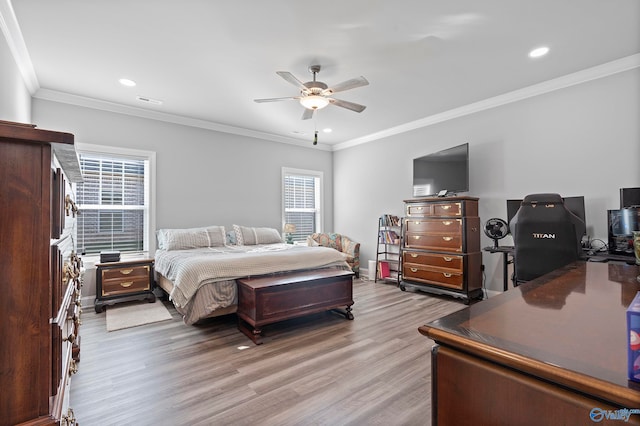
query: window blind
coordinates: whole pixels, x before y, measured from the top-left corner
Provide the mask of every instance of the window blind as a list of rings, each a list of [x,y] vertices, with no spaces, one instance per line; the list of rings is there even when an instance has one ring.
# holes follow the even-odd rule
[[[95,254],[101,251],[117,250],[123,252],[142,251],[144,247],[144,225],[146,204],[145,195],[145,175],[146,165],[144,160],[110,157],[101,155],[80,153],[80,166],[83,176],[83,182],[77,185],[77,201],[79,212],[77,222],[78,248],[80,252],[87,254]]]
[[[315,232],[317,228],[318,204],[318,178],[312,176],[294,175],[289,174],[284,176],[284,194],[285,216],[285,223],[292,223],[296,225],[296,232],[292,234],[294,241],[304,240],[309,235]]]

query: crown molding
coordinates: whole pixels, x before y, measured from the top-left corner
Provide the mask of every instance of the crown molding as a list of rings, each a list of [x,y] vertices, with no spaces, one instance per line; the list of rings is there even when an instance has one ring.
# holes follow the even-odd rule
[[[497,107],[587,82],[640,67],[640,53],[626,57],[560,77],[510,92],[440,113],[374,133],[337,144],[333,146],[333,150],[337,151],[414,130]]]
[[[10,0],[0,0],[0,27],[5,38],[28,91],[32,95],[40,88],[39,83],[29,54],[25,43],[13,8]]]
[[[41,88],[33,95],[34,98],[68,104],[94,109],[176,124],[243,136],[276,142],[289,144],[304,148],[310,148],[328,151],[331,151],[331,147],[326,144],[319,144],[312,147],[301,145],[304,141],[263,132],[221,124],[209,121],[135,107],[107,101]]]

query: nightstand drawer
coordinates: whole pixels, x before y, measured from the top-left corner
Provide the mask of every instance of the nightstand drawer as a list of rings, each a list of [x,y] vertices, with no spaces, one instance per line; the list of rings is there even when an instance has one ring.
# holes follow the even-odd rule
[[[127,281],[132,280],[136,280],[142,277],[148,279],[150,269],[150,265],[137,265],[133,266],[125,266],[116,268],[104,269],[102,271],[102,278],[103,284],[111,280],[123,280]]]
[[[143,277],[137,277],[114,279],[102,282],[102,296],[110,296],[147,291],[151,289],[149,278],[148,275]]]

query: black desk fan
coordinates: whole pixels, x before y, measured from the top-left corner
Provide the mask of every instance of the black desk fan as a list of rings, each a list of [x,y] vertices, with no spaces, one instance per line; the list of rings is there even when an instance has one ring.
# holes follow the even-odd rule
[[[503,219],[497,218],[492,218],[486,221],[484,229],[485,235],[494,240],[494,248],[498,248],[498,240],[499,240],[507,236],[509,232],[509,228],[507,223]]]

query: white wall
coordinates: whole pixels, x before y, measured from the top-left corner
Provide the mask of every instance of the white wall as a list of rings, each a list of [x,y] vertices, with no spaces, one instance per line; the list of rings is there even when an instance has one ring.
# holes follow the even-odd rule
[[[286,167],[323,171],[324,177],[325,229],[333,229],[333,205],[332,152],[273,142],[136,117],[39,99],[33,99],[33,122],[42,128],[73,133],[77,143],[112,146],[156,152],[156,229],[223,225],[230,230],[232,224],[251,226],[267,226],[281,230],[281,168]],[[95,296],[95,269],[90,261],[84,260],[86,269],[83,292],[83,305],[92,306]]]
[[[0,36],[0,120],[11,121],[25,123],[31,123],[31,96],[25,85],[20,72],[4,36]]]
[[[377,235],[377,218],[385,212],[403,216],[403,199],[412,198],[412,158],[466,142],[470,143],[470,191],[467,195],[479,197],[481,223],[492,217],[506,218],[506,198],[521,198],[529,193],[556,192],[564,196],[585,195],[587,231],[592,238],[607,239],[606,209],[619,208],[619,187],[640,187],[640,70],[636,69],[614,75],[398,135],[334,152],[335,207],[334,214],[335,229],[361,242],[361,263],[375,258]],[[483,262],[486,266],[486,285],[489,290],[502,290],[502,255],[483,253]],[[489,246],[493,241],[482,234],[482,246]],[[501,244],[513,244],[509,236]]]
[[[77,143],[123,147],[156,152],[156,228],[220,225],[230,228],[232,224],[273,227],[281,231],[281,167],[287,167],[323,171],[325,178],[325,226],[330,230],[333,225],[333,207],[332,152],[273,142],[120,114],[39,99],[33,99],[33,120],[38,126],[73,133]]]

